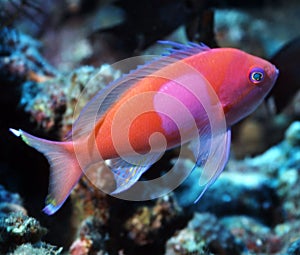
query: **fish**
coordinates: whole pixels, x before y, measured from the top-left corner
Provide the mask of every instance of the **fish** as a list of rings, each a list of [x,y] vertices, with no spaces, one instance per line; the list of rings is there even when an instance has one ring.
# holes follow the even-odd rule
[[[73,125],[70,133],[64,141],[52,141],[36,137],[20,129],[9,129],[13,134],[21,138],[27,144],[45,155],[50,165],[50,180],[49,191],[43,211],[49,215],[54,214],[63,204],[78,181],[89,167],[97,162],[104,162],[111,170],[115,178],[116,188],[111,194],[119,194],[130,189],[139,179],[161,156],[164,151],[177,147],[183,144],[189,144],[189,148],[193,151],[195,159],[195,169],[200,166],[207,170],[203,172],[205,177],[204,188],[196,201],[202,196],[209,186],[211,186],[224,169],[229,157],[231,134],[231,126],[250,114],[260,105],[276,81],[279,71],[273,64],[263,59],[234,48],[210,48],[206,45],[190,42],[185,44],[169,41],[158,41],[164,45],[169,45],[168,52],[157,58],[152,59],[109,84],[106,88],[99,91],[86,105]]]

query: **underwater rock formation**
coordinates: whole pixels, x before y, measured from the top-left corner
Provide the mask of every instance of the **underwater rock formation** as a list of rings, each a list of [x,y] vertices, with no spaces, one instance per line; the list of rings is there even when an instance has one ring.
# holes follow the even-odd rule
[[[177,197],[180,205],[187,207],[186,210],[190,211],[205,212],[210,212],[220,217],[228,215],[245,214],[253,217],[257,217],[264,221],[267,224],[272,224],[282,218],[281,211],[281,204],[276,189],[274,189],[268,179],[261,174],[257,173],[251,173],[235,172],[234,174],[225,170],[216,182],[204,195],[203,199],[199,202],[193,205],[193,201],[196,194],[191,190],[182,190],[185,188],[197,186],[198,179],[194,177],[196,175],[192,173],[187,182],[182,185],[184,185],[178,189]]]
[[[102,255],[109,254],[105,251],[106,249],[106,242],[108,241],[109,237],[102,222],[96,217],[91,216],[85,219],[81,224],[79,232],[79,237],[73,243],[70,248],[70,255],[79,255],[100,254],[104,254]]]
[[[22,212],[14,212],[0,217],[0,231],[1,235],[0,242],[0,251],[5,253],[12,251],[22,244],[30,243],[34,244],[40,242],[42,236],[46,234],[47,230],[41,226],[39,222],[35,219],[22,214]]]
[[[128,238],[134,241],[134,243],[140,246],[157,242],[161,242],[161,239],[164,238],[160,233],[167,233],[172,231],[172,226],[178,219],[182,217],[182,211],[172,196],[165,196],[165,197],[158,199],[153,207],[145,206],[137,208],[135,213],[126,221],[124,226],[127,233]]]
[[[57,70],[53,67],[42,57],[40,53],[41,43],[34,39],[28,35],[19,32],[13,29],[5,28],[0,29],[0,76],[1,80],[8,81],[23,82],[26,80],[30,80],[39,82],[54,76],[58,74]]]
[[[290,245],[290,246],[287,251],[286,255],[295,255],[300,254],[300,241],[299,239],[295,241]]]
[[[98,203],[98,208],[91,208],[90,217],[87,211],[72,218],[76,220],[73,225],[81,225],[77,231],[77,237],[70,247],[70,254],[74,255],[93,254],[124,254],[132,254],[139,252],[146,254],[151,254],[155,253],[159,254],[163,253],[165,241],[179,228],[183,227],[186,222],[186,218],[173,196],[169,195],[155,201],[152,205],[146,204],[142,206],[138,204],[125,204],[121,201],[112,199],[106,196],[107,207],[103,204]],[[107,218],[103,218],[103,214],[101,215],[101,210],[107,212]],[[83,219],[79,224],[77,220],[83,217]],[[73,203],[79,200],[72,198]],[[78,194],[76,190],[72,193]],[[81,205],[86,208],[88,205]],[[74,211],[78,211],[75,206]]]
[[[261,155],[241,162],[247,166],[247,171],[260,172],[268,177],[272,185],[276,190],[279,197],[283,204],[283,207],[288,218],[297,218],[300,214],[299,208],[300,208],[299,200],[300,196],[300,190],[297,188],[300,182],[298,171],[300,144],[299,140],[300,128],[300,122],[293,122],[285,133],[285,140],[275,146],[274,146]]]
[[[222,255],[224,254],[239,255],[243,251],[243,247],[242,243],[238,242],[235,238],[218,220],[213,214],[207,213],[202,214],[196,213],[193,218],[188,224],[187,228],[183,229],[176,233],[172,238],[167,241],[166,247],[166,251],[165,255],[198,254],[218,254]]]
[[[27,211],[26,210],[23,206],[23,203],[21,197],[20,198],[19,194],[10,192],[5,189],[4,188],[1,184],[0,186],[0,217],[4,217],[8,214],[14,212],[20,212],[24,214],[25,215],[27,215]]]
[[[107,226],[110,216],[110,205],[107,194],[103,192],[91,184],[91,182],[85,177],[83,177],[73,190],[71,194],[72,204],[72,213],[70,217],[72,218],[72,223],[73,227],[79,236],[81,240],[89,240],[89,232],[94,232],[96,228],[98,232],[98,225]],[[101,168],[96,167],[93,170],[96,175],[101,175]],[[90,230],[92,226],[94,229]]]
[[[251,158],[243,160],[238,162],[230,161],[226,171],[232,172],[250,172],[259,173],[258,178],[263,179],[267,177],[268,181],[276,192],[280,202],[280,206],[272,209],[273,213],[272,228],[267,235],[269,237],[262,238],[262,240],[270,240],[264,243],[265,246],[270,241],[272,242],[268,244],[270,250],[265,252],[271,252],[272,249],[283,254],[288,248],[291,241],[296,239],[298,236],[300,209],[300,192],[299,188],[300,182],[299,170],[300,140],[300,122],[298,121],[292,123],[285,133],[285,138],[282,142],[271,148],[261,155]],[[254,239],[258,239],[259,233],[257,232]],[[245,225],[241,228],[245,231]],[[262,220],[259,216],[258,219]],[[270,206],[270,204],[265,205]]]
[[[43,82],[28,82],[23,85],[23,90],[21,103],[24,107],[25,111],[30,113],[34,121],[42,128],[47,131],[48,131],[54,128],[61,129],[60,136],[62,138],[69,132],[75,119],[77,118],[80,111],[83,107],[100,89],[105,87],[110,82],[120,77],[121,72],[113,69],[110,65],[104,64],[100,68],[96,68],[89,66],[84,66],[75,70],[68,75],[59,75],[53,79],[49,79]]]
[[[225,217],[220,219],[220,223],[228,229],[232,233],[236,240],[238,242],[242,243],[245,248],[245,251],[255,254],[278,254],[283,247],[283,242],[280,236],[276,235],[275,230],[267,226],[262,224],[260,221],[250,217],[241,215],[233,216]]]
[[[19,254],[42,255],[59,255],[63,249],[41,242],[41,238],[47,233],[47,229],[41,226],[38,220],[27,215],[27,211],[23,206],[22,198],[16,193],[12,193],[4,189],[4,187],[0,185],[0,254],[19,255]]]
[[[300,122],[295,122],[285,131],[285,139],[280,143],[258,156],[242,160],[238,160],[231,158],[225,170],[220,177],[204,195],[202,199],[195,205],[191,205],[193,200],[199,193],[201,189],[194,189],[198,182],[196,173],[192,173],[190,177],[175,192],[179,205],[183,206],[186,212],[208,212],[216,214],[219,220],[237,239],[241,241],[249,252],[260,253],[275,254],[285,252],[289,246],[290,242],[298,236],[300,209],[300,192],[299,188],[300,182],[300,177],[298,171],[299,166],[300,144]],[[190,168],[191,164],[190,159],[182,160],[181,164],[177,164],[179,168]],[[187,235],[192,238],[189,230]],[[171,241],[175,244],[175,240]]]
[[[62,248],[58,248],[55,246],[50,245],[43,242],[39,242],[39,243],[32,244],[28,243],[24,244],[21,245],[17,248],[11,253],[8,254],[11,255],[28,255],[26,254],[35,255],[58,255],[62,254]]]

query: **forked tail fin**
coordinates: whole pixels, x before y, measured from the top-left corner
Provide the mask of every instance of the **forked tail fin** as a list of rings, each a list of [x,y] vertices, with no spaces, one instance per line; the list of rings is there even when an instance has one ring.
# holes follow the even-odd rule
[[[46,214],[51,215],[55,213],[63,204],[68,197],[71,191],[81,177],[83,173],[74,153],[72,149],[72,142],[56,142],[43,139],[33,136],[21,130],[10,129],[11,132],[17,136],[22,138],[25,143],[34,148],[45,155],[49,162],[50,166],[50,176],[49,193],[46,199],[46,205],[43,210]]]

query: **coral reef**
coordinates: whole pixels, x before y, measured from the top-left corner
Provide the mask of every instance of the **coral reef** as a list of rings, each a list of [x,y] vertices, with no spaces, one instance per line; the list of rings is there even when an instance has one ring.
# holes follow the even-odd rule
[[[135,213],[125,222],[125,230],[127,231],[127,235],[129,239],[133,240],[135,244],[141,246],[162,240],[158,240],[164,237],[160,234],[163,232],[167,233],[167,232],[171,231],[173,225],[176,220],[181,217],[182,211],[172,196],[165,196],[165,197],[158,199],[153,207],[145,206],[137,208]]]
[[[48,242],[61,246],[72,255],[149,254],[183,255],[194,254],[221,255],[276,254],[297,255],[300,250],[299,234],[300,222],[300,177],[299,173],[300,151],[300,122],[295,122],[287,129],[290,123],[299,117],[299,97],[294,97],[298,90],[298,61],[299,37],[283,48],[278,55],[273,55],[286,43],[299,36],[299,4],[297,0],[286,2],[282,0],[248,1],[202,1],[194,0],[172,1],[153,1],[145,4],[138,0],[95,0],[91,1],[77,0],[64,1],[0,0],[1,9],[0,52],[0,99],[2,119],[0,123],[1,136],[0,173],[0,253],[8,255],[33,254],[57,255],[63,252],[62,248],[51,246]],[[280,68],[278,87],[270,96],[275,98],[273,108],[270,100],[267,107],[262,106],[255,114],[234,128],[231,158],[225,171],[197,204],[192,203],[202,189],[198,186],[199,172],[194,171],[188,180],[173,193],[152,201],[138,202],[122,201],[109,196],[100,190],[111,191],[115,184],[111,173],[101,164],[92,166],[71,194],[71,200],[58,214],[51,217],[43,216],[39,211],[42,202],[36,191],[42,187],[41,197],[46,193],[47,163],[38,159],[39,153],[35,154],[5,134],[9,127],[17,127],[57,139],[62,139],[70,130],[79,112],[90,99],[111,81],[119,78],[122,72],[105,63],[112,63],[122,58],[144,53],[157,55],[161,53],[161,47],[152,45],[157,39],[168,39],[178,41],[203,41],[210,46],[220,46],[237,47],[254,54],[270,59]],[[155,165],[156,174],[163,173],[172,163],[173,151]],[[193,168],[192,162],[187,158],[181,159],[176,165],[178,172]],[[18,194],[7,191],[1,184],[10,184],[16,192],[21,192],[23,200]],[[49,234],[45,235],[46,229],[40,225],[47,226]],[[142,176],[150,179],[151,174]]]
[[[300,224],[298,219],[300,211],[299,202],[300,191],[298,188],[300,180],[298,172],[300,144],[300,122],[295,122],[285,131],[285,139],[277,145],[271,148],[261,155],[255,157],[242,160],[238,160],[231,158],[224,172],[211,188],[207,191],[201,201],[195,205],[191,206],[191,201],[200,193],[194,188],[197,183],[197,174],[193,173],[181,187],[175,193],[178,198],[179,204],[185,208],[185,211],[211,212],[218,216],[218,221],[242,243],[249,252],[273,254],[282,253],[287,250],[291,241],[298,236],[297,232]],[[176,167],[190,169],[191,163],[189,159],[185,159]],[[188,242],[195,239],[190,230],[187,233]],[[201,246],[197,242],[194,247],[201,247],[205,250],[206,244]],[[174,240],[170,243],[177,243]],[[189,249],[184,252],[191,252]],[[181,239],[183,235],[179,235]]]
[[[0,217],[4,217],[8,214],[14,212],[20,212],[26,215],[27,213],[26,209],[23,207],[23,203],[21,198],[20,198],[19,194],[15,193],[12,193],[4,189],[4,188],[1,184],[0,187]]]
[[[46,233],[46,229],[40,226],[39,222],[33,218],[26,216],[19,212],[16,213],[12,213],[7,216],[0,219],[1,233],[2,233],[1,238],[1,244],[19,245],[23,243],[31,242],[34,243],[40,240],[41,237]]]
[[[258,217],[266,223],[269,224],[273,224],[283,217],[281,209],[282,205],[278,196],[277,191],[272,185],[266,177],[259,173],[243,172],[236,172],[233,174],[232,172],[224,171],[216,183],[204,194],[204,198],[201,202],[191,206],[193,200],[197,197],[197,193],[192,192],[189,187],[193,187],[197,185],[198,179],[195,174],[192,174],[184,184],[184,186],[180,187],[177,194],[179,204],[187,208],[188,211],[208,212],[208,211],[220,217],[228,215],[242,214],[246,214],[253,217]],[[190,165],[187,161],[186,165]]]
[[[296,187],[298,186],[299,182],[298,168],[299,160],[299,152],[300,148],[299,144],[300,122],[295,122],[290,125],[285,134],[285,140],[279,144],[271,148],[263,154],[254,158],[246,160],[244,162],[248,168],[247,171],[254,171],[256,172],[263,169],[261,173],[266,175],[276,190],[280,199],[283,203],[283,207],[286,213],[288,218],[296,218],[299,214],[299,205],[298,200],[300,192]]]
[[[0,231],[1,235],[0,242],[0,250],[2,253],[14,251],[13,255],[14,254],[18,254],[15,248],[19,252],[27,250],[28,253],[31,249],[41,249],[45,251],[50,250],[54,251],[55,247],[45,244],[39,247],[39,243],[42,237],[46,234],[47,230],[41,226],[39,222],[35,219],[22,214],[22,212],[14,212],[0,217]],[[30,244],[36,244],[35,248],[31,247]],[[29,244],[26,246],[20,246],[25,244]]]
[[[109,218],[109,212],[110,204],[107,198],[107,194],[106,194],[91,184],[91,183],[85,176],[76,186],[71,195],[73,208],[72,217],[72,223],[75,227],[78,233],[84,227],[78,227],[81,225],[86,225],[85,221],[92,222],[101,222],[102,225],[107,225]],[[95,168],[94,171],[97,172],[102,171],[98,168]],[[93,221],[89,218],[92,217]],[[93,225],[90,222],[89,225]]]
[[[105,247],[107,246],[105,242],[107,242],[109,238],[104,226],[102,222],[96,217],[90,216],[84,220],[81,224],[79,231],[79,237],[73,243],[70,248],[70,255],[79,255],[100,254],[104,254],[102,255],[109,254],[104,250],[108,249]]]
[[[156,200],[152,206],[138,206],[137,204],[132,207],[129,205],[124,206],[124,204],[117,201],[110,201],[109,206],[104,204],[98,204],[98,207],[89,207],[87,198],[84,199],[83,207],[92,209],[90,211],[86,210],[80,210],[81,214],[72,217],[76,220],[74,226],[81,225],[77,231],[77,237],[70,247],[70,254],[75,255],[82,254],[120,254],[124,251],[125,254],[132,254],[139,251],[145,254],[151,254],[151,252],[162,252],[164,248],[164,243],[174,232],[178,227],[183,227],[186,220],[181,209],[177,204],[172,195]],[[120,215],[119,207],[128,212]],[[76,190],[72,196],[80,194]],[[72,198],[73,203],[80,199]],[[106,212],[104,219],[101,210]],[[79,211],[75,205],[74,212]],[[81,218],[83,218],[80,223],[77,222]],[[90,203],[94,200],[89,199]]]
[[[23,206],[22,198],[16,193],[12,193],[4,189],[4,187],[0,185],[0,254],[16,255],[19,254],[30,254],[34,255],[36,254],[59,255],[63,249],[41,242],[41,238],[47,233],[47,229],[40,225],[39,221],[34,218],[28,216],[26,210]]]
[[[34,244],[27,243],[21,245],[17,248],[11,253],[7,254],[10,255],[19,255],[23,254],[37,255],[58,255],[62,254],[62,248],[58,248],[54,246],[41,242]]]
[[[41,55],[39,51],[41,47],[41,43],[29,36],[13,29],[5,28],[0,29],[0,41],[2,42],[0,46],[0,74],[1,80],[8,81],[16,81],[23,82],[26,80],[30,80],[39,82],[55,76],[57,72]]]
[[[228,170],[238,171],[257,172],[262,176],[264,174],[276,191],[281,202],[281,211],[274,211],[273,217],[274,234],[282,241],[282,252],[286,251],[291,242],[298,237],[299,222],[298,218],[300,213],[299,201],[300,195],[299,186],[300,180],[298,172],[299,164],[299,155],[300,145],[299,141],[300,127],[300,122],[296,122],[292,123],[285,133],[285,137],[284,141],[273,147],[268,150],[263,154],[254,158],[242,161],[237,164],[230,164]]]
[[[188,223],[188,227],[176,233],[175,236],[169,239],[166,245],[166,255],[187,254],[229,254],[236,255],[240,254],[243,250],[243,246],[240,242],[236,241],[234,237],[218,220],[213,214],[207,213],[200,214],[196,213],[193,219]]]
[[[24,82],[21,103],[24,107],[25,111],[30,113],[33,119],[39,126],[48,131],[54,128],[58,129],[61,128],[60,138],[62,138],[69,132],[74,121],[78,116],[78,114],[83,107],[100,89],[105,87],[109,82],[120,77],[121,72],[112,68],[112,67],[104,63],[100,68],[96,68],[89,66],[84,66],[75,70],[68,75],[59,75],[56,77],[39,83],[33,82]]]
[[[245,250],[251,253],[256,254],[278,254],[283,247],[283,242],[281,238],[276,235],[275,231],[267,226],[262,224],[255,219],[247,216],[231,216],[220,219],[220,223],[228,229],[233,235],[238,242],[243,243]]]
[[[201,255],[208,255],[212,254],[207,250],[206,244],[204,240],[198,239],[198,237],[197,233],[193,230],[185,228],[185,229],[178,231],[175,236],[172,237],[167,241],[166,246],[166,250],[165,255],[186,255],[190,254]]]
[[[297,240],[293,242],[288,249],[286,254],[289,255],[296,255],[300,253],[300,240]]]

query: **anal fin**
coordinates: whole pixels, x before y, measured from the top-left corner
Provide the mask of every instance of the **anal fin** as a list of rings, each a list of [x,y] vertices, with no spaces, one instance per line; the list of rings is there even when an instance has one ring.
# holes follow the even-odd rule
[[[152,153],[152,154],[136,156],[129,158],[126,160],[122,158],[119,158],[107,160],[104,162],[110,167],[115,179],[116,185],[116,189],[110,194],[117,194],[124,191],[128,189],[132,186],[138,181],[142,174],[146,172],[151,166],[153,164],[159,159],[161,153]]]
[[[199,185],[204,185],[204,187],[199,195],[194,202],[194,203],[198,202],[205,192],[216,180],[223,171],[228,160],[230,151],[231,135],[231,130],[228,128],[225,134],[220,134],[213,139],[207,137],[203,139],[203,136],[202,139],[204,142],[200,143],[196,141],[192,141],[190,148],[191,148],[194,153],[195,159],[196,157],[196,162],[193,170],[197,170],[202,167],[202,171],[199,182]],[[201,146],[198,148],[196,148],[196,145]]]

